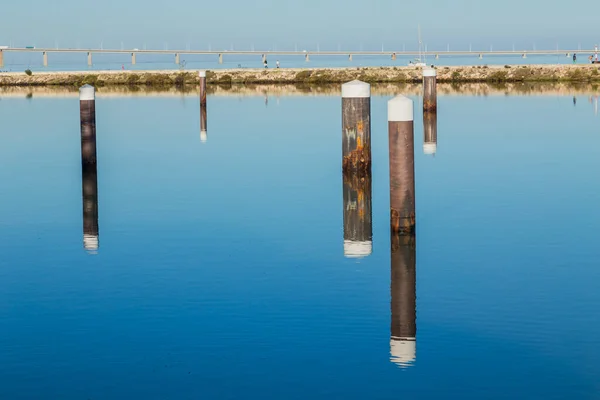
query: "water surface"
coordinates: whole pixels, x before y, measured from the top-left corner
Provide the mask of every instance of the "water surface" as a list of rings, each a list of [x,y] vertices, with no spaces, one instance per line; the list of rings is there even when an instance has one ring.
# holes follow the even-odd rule
[[[392,290],[411,290],[410,275],[393,273],[411,268],[411,247],[395,265],[390,254],[388,161],[386,103],[394,93],[375,94],[372,99],[372,254],[363,258],[344,257],[344,209],[341,167],[341,105],[338,95],[298,96],[254,94],[247,96],[209,95],[207,141],[201,143],[198,98],[193,94],[177,96],[102,96],[97,97],[99,247],[95,253],[84,250],[78,97],[0,96],[0,182],[0,349],[0,397],[8,399],[253,398],[259,399],[526,398],[597,398],[599,394],[600,322],[596,314],[600,304],[597,231],[600,221],[600,191],[596,185],[600,144],[599,118],[594,113],[595,91],[564,90],[537,96],[506,93],[439,95],[436,155],[423,153],[423,127],[417,92],[408,92],[416,103],[415,123],[417,223],[416,248],[416,342],[414,359],[391,357]]]

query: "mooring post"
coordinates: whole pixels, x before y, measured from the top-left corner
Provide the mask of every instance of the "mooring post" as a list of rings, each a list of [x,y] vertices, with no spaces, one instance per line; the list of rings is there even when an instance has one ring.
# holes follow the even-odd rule
[[[423,142],[423,152],[428,155],[435,154],[437,149],[437,112],[426,112],[426,110],[423,114],[424,135]]]
[[[131,63],[132,65],[136,65],[136,53],[131,53]]]
[[[370,107],[371,99],[370,84],[357,80],[342,84],[342,168],[345,173],[371,173],[371,138]]]
[[[364,257],[370,255],[372,251],[372,198],[371,177],[371,173],[343,173],[343,203],[344,207],[343,218],[344,246],[344,253],[345,257],[352,258]]]
[[[414,235],[401,235],[391,232],[391,314],[390,361],[402,368],[410,367],[416,359],[416,248]]]
[[[89,52],[87,54],[87,61],[88,67],[91,67],[93,65],[92,62],[92,54],[93,53]]]
[[[206,107],[207,100],[206,87],[206,71],[202,70],[203,71],[199,71],[199,84],[200,106],[202,107]]]
[[[96,129],[95,112],[95,87],[88,85],[84,85],[79,89],[80,105],[81,154],[82,170],[83,223],[84,246],[88,251],[95,252],[98,248],[98,206],[97,183]]]
[[[47,52],[43,52],[43,66],[46,67],[48,66],[48,57]]]
[[[3,50],[0,50],[0,68],[3,68],[4,66],[4,59]]]
[[[390,222],[392,232],[403,234],[415,234],[415,196],[414,151],[414,130],[413,101],[405,96],[399,95],[388,102],[389,157],[390,173]]]
[[[424,68],[423,71],[423,110],[431,112],[431,111],[435,112],[437,107],[437,86],[436,69],[432,68]]]

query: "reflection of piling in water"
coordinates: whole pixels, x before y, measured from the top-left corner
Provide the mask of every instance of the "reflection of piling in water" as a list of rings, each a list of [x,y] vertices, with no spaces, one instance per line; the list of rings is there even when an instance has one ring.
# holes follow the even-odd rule
[[[415,196],[414,163],[414,134],[413,111],[413,101],[405,96],[399,95],[388,102],[389,155],[390,171],[390,221],[392,231],[404,234],[413,234],[415,227]]]
[[[424,132],[423,145],[423,150],[424,154],[435,154],[437,149],[437,112],[424,112],[423,117]]]
[[[423,111],[431,111],[435,112],[437,108],[437,85],[436,70],[433,68],[427,68],[423,70]]]
[[[84,165],[82,169],[82,187],[83,209],[83,236],[84,248],[90,252],[96,252],[99,246],[98,210],[97,172],[96,165]]]
[[[371,188],[371,174],[343,174],[343,191],[344,213],[343,217],[344,229],[344,255],[347,257],[364,257],[370,255],[372,251],[372,211]]]
[[[355,80],[342,85],[342,138],[343,158],[342,165],[344,173],[360,173],[365,174],[371,172],[371,148],[370,115],[370,84]]]
[[[390,350],[390,361],[402,367],[410,366],[416,360],[416,248],[414,235],[401,235],[391,232],[391,327]]]
[[[201,142],[206,142],[207,140],[207,111],[206,106],[201,106],[200,111],[200,123],[201,131],[200,136]]]
[[[84,85],[80,90],[80,115],[81,137],[82,182],[83,212],[83,236],[84,246],[88,251],[95,252],[98,248],[98,206],[97,183],[96,129],[95,112],[95,88],[89,85]]]
[[[95,109],[95,88],[89,85],[85,85],[80,88],[80,115],[81,137],[81,147],[82,165],[96,165],[96,132]]]

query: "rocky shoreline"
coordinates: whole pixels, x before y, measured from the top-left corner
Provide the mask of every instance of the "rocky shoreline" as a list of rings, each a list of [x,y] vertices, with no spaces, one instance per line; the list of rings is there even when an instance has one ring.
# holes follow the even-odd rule
[[[207,82],[212,85],[245,84],[295,84],[310,85],[337,84],[356,79],[371,83],[419,83],[422,78],[422,69],[413,67],[360,67],[356,68],[276,69],[228,69],[207,71]],[[0,73],[0,86],[78,86],[89,84],[99,87],[115,85],[160,87],[198,85],[198,71],[126,71],[37,72],[30,75],[23,72]],[[437,67],[438,82],[453,83],[507,83],[530,82],[600,82],[600,66],[587,64],[583,65],[464,66],[443,66]]]

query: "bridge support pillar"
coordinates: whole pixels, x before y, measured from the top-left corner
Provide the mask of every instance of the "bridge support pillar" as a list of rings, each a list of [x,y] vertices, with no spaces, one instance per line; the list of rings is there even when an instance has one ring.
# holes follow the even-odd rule
[[[415,184],[414,161],[414,122],[413,101],[405,96],[399,95],[388,102],[389,161],[390,185],[390,225],[392,234],[414,235],[415,229]]]
[[[353,58],[352,54],[349,54],[348,59],[350,61],[354,60],[353,59]]]
[[[131,63],[132,65],[136,65],[136,53],[131,53]]]
[[[483,55],[481,54],[479,54],[479,59],[482,59],[483,57]]]
[[[310,57],[308,53],[305,55],[305,61],[308,62],[310,61]]]
[[[261,61],[262,64],[264,64],[264,62],[265,62],[267,58],[265,54],[262,54]]]
[[[527,58],[527,54],[525,53],[523,53],[522,58],[525,59]]]
[[[219,54],[219,64],[223,64],[223,55],[221,54]]]
[[[396,53],[392,53],[391,59],[395,61],[397,58],[397,57]]]
[[[47,52],[43,52],[43,66],[46,67],[48,66],[48,57]]]
[[[175,55],[175,62],[178,66],[180,63],[180,55],[181,54],[177,53]]]
[[[0,50],[0,68],[3,68],[4,66],[4,60],[3,56],[4,58],[3,52],[4,51]]]
[[[436,54],[435,57],[435,59],[439,59],[439,54]]]
[[[93,65],[92,60],[92,54],[93,53],[89,52],[87,54],[87,63],[88,67],[91,67]]]

